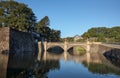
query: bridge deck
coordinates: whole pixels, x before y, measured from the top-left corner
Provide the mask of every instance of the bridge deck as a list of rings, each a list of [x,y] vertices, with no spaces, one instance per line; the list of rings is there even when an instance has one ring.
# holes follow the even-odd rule
[[[120,49],[120,45],[112,44],[101,44],[101,45],[113,48],[117,48]]]
[[[66,45],[68,48],[72,46],[84,46],[88,47],[88,45],[94,44],[101,45],[112,48],[116,48],[120,49],[120,45],[113,44],[109,44],[98,42],[94,42],[84,43],[86,42],[82,43],[73,43],[75,42],[71,43],[66,43],[66,44],[63,42],[47,42],[46,47],[47,45],[47,49],[48,48],[52,46],[62,46],[60,47],[65,48]]]

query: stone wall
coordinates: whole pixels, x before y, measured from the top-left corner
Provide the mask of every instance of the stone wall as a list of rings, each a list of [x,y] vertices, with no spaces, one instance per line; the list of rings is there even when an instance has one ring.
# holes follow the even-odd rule
[[[8,61],[9,53],[9,28],[0,28],[0,78],[6,78],[6,73]]]
[[[35,55],[37,52],[36,53],[36,48],[35,41],[33,37],[30,33],[18,31],[7,27],[3,27],[5,28],[0,28],[0,61],[0,65],[4,65],[2,64],[1,63],[4,63],[4,60],[7,66],[7,63],[9,67],[29,67],[32,63],[33,65],[33,61],[35,57]],[[8,61],[9,58],[9,63]]]
[[[23,32],[12,29],[10,29],[10,54],[17,55],[19,56],[19,54],[22,55],[20,54],[25,54],[28,53],[26,54],[33,53],[35,52],[35,43],[33,38],[31,34],[26,32]]]
[[[8,53],[9,47],[9,28],[0,28],[0,54],[5,55],[9,54]]]
[[[9,45],[10,43],[10,47],[9,51],[10,49],[9,56],[10,56],[9,59],[9,64],[8,62],[9,67],[15,68],[19,68],[17,67],[22,68],[27,68],[25,67],[29,68],[28,67],[32,66],[32,64],[33,64],[36,52],[36,50],[35,41],[33,37],[30,33],[18,31],[13,29],[10,29],[10,40],[9,38],[10,42]]]

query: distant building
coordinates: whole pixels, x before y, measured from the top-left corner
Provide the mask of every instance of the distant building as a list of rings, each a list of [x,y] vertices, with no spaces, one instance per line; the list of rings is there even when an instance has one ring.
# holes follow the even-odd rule
[[[77,35],[75,36],[74,37],[74,42],[75,42],[80,39],[82,39],[84,38],[78,35]]]

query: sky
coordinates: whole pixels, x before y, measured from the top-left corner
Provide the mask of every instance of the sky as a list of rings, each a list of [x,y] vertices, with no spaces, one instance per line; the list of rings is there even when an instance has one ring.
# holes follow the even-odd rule
[[[15,0],[17,1],[25,4],[29,6],[28,7],[32,9],[35,14],[37,18],[37,21],[41,20],[43,17],[48,16],[50,20],[50,28],[56,29],[61,31],[61,36],[62,38],[67,37],[72,37],[76,35],[81,35],[89,29],[93,27],[107,27],[120,26],[120,0]]]

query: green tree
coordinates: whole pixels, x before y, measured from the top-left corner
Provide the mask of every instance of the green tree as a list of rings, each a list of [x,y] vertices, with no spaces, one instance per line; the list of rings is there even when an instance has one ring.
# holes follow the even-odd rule
[[[35,27],[35,31],[38,33],[39,33],[45,37],[47,39],[50,34],[51,29],[49,27],[50,24],[48,23],[50,23],[49,20],[48,16],[46,16],[40,20]]]
[[[97,41],[100,42],[105,42],[106,40],[105,41],[105,36],[103,34],[99,34],[97,38]]]
[[[67,42],[73,42],[74,41],[74,37],[68,37],[66,38]]]
[[[49,27],[50,23],[48,16],[46,16],[40,20],[35,27],[35,31],[42,34],[45,32],[45,28],[48,27]],[[42,31],[42,29],[43,29],[43,30]]]
[[[116,26],[111,28],[102,27],[92,28],[90,29],[81,36],[86,39],[87,38],[96,38],[98,42],[99,41],[103,42],[107,41],[108,42],[120,42],[120,26]]]
[[[60,40],[60,36],[61,32],[58,30],[51,29],[49,26],[50,26],[50,21],[48,17],[49,16],[46,16],[40,20],[35,27],[35,31],[38,33],[39,33],[48,41],[55,41],[53,42],[58,41]]]
[[[36,20],[36,18],[33,12],[32,13],[32,9],[28,8],[27,5],[26,5],[22,3],[20,3],[13,1],[9,0],[11,1],[1,1],[0,4],[0,27],[11,27],[18,30],[23,31],[28,31],[32,30],[35,24]]]
[[[50,41],[55,42],[60,41],[60,37],[61,33],[59,30],[56,30],[52,29],[50,33],[51,33],[49,39]]]

